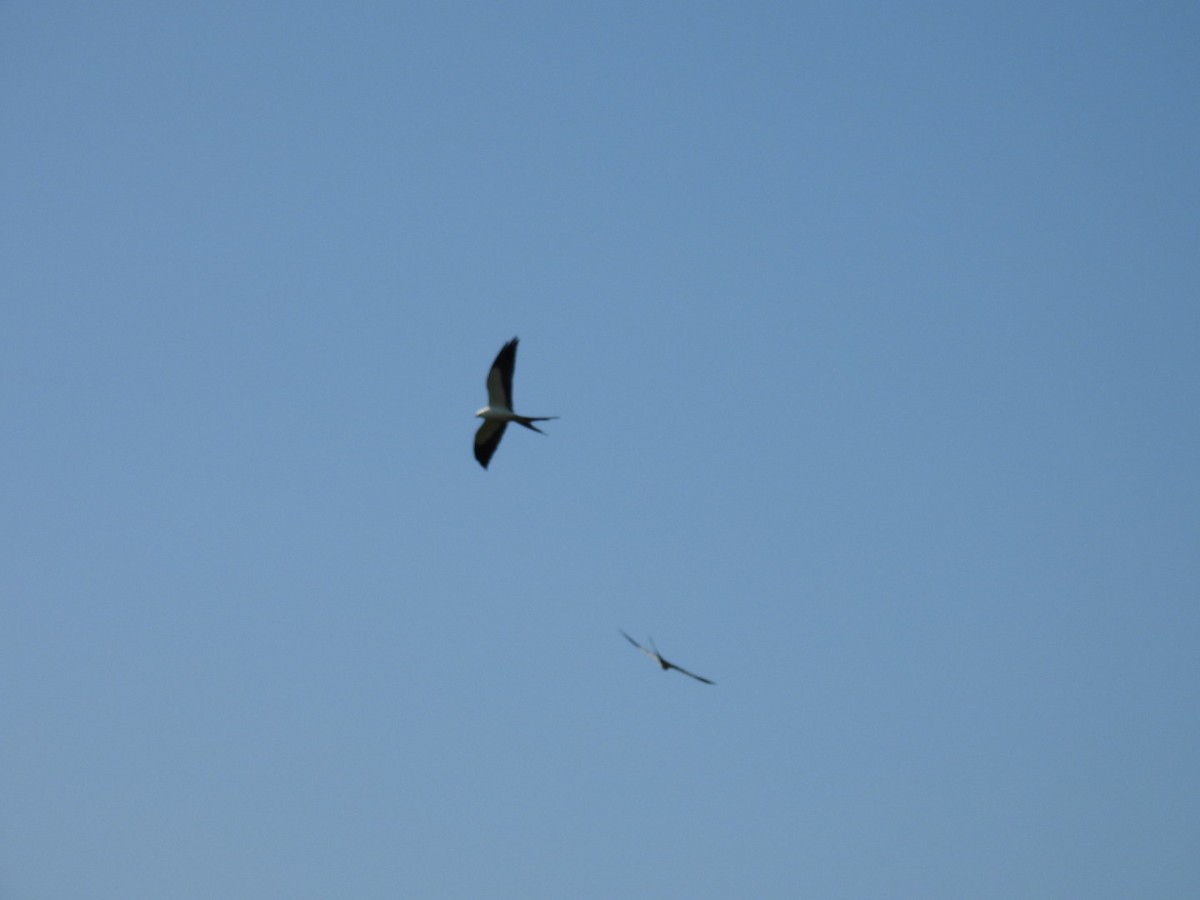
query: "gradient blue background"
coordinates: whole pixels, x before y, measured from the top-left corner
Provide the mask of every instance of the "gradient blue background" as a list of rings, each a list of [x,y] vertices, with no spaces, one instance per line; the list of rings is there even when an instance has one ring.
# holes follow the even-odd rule
[[[1200,895],[1200,14],[1192,3],[6,3],[0,9],[0,525],[0,896],[17,900],[109,898],[1194,898]],[[513,428],[485,473],[470,453],[488,365],[513,334],[522,337],[514,394],[522,412],[561,415],[544,437]],[[711,688],[657,669],[623,641],[620,627],[719,684]]]

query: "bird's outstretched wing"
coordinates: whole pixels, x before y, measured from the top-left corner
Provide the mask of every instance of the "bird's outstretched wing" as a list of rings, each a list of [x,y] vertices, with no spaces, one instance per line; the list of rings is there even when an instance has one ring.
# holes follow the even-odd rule
[[[679,671],[681,673],[706,684],[715,685],[716,683],[711,680],[695,674],[677,665],[664,660],[663,661],[667,667]]]
[[[639,644],[639,643],[621,629],[618,629],[621,634],[635,647],[648,656],[656,660],[660,659],[655,653]]]
[[[486,469],[492,456],[498,447],[506,429],[507,423],[503,421],[491,420],[485,420],[477,431],[474,442],[474,455],[478,462]]]
[[[519,339],[515,337],[501,348],[488,374],[486,381],[489,406],[512,410],[512,382],[517,348]]]

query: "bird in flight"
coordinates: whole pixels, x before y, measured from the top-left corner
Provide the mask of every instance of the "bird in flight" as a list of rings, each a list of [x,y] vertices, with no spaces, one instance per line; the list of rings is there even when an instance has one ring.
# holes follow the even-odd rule
[[[478,411],[475,416],[484,419],[474,438],[474,455],[482,467],[486,469],[504,434],[508,423],[513,422],[540,433],[545,433],[531,423],[559,418],[557,416],[529,417],[516,414],[512,408],[512,382],[518,341],[515,337],[501,348],[487,376],[488,405]]]
[[[716,683],[708,679],[690,672],[683,668],[664,659],[658,651],[656,647],[652,650],[646,648],[641,645],[621,629],[619,629],[620,633],[635,647],[648,656],[656,661],[664,671],[674,669],[698,681],[711,685]],[[653,639],[650,642],[653,647]]]

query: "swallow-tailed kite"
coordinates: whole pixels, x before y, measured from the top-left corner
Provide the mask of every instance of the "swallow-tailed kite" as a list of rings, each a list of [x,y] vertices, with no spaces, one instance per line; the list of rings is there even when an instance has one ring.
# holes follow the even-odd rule
[[[707,684],[715,684],[715,682],[690,672],[683,668],[664,659],[658,651],[656,647],[652,650],[646,648],[637,643],[634,639],[622,630],[619,629],[620,633],[634,646],[642,652],[657,662],[664,671],[674,669],[694,679]],[[651,638],[651,644],[653,647],[653,642]]]
[[[545,433],[531,423],[555,419],[559,417],[527,417],[516,414],[512,408],[512,381],[519,338],[515,337],[501,348],[487,376],[488,405],[474,415],[484,420],[476,434],[474,442],[474,455],[478,462],[486,469],[503,436],[509,422],[514,422],[539,433]]]

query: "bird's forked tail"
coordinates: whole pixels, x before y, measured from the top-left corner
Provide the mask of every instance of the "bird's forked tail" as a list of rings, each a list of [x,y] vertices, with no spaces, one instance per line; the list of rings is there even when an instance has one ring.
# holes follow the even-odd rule
[[[514,421],[527,428],[544,435],[546,433],[531,423],[535,422],[552,420],[560,418],[556,416],[538,417],[533,417],[517,416]]]

